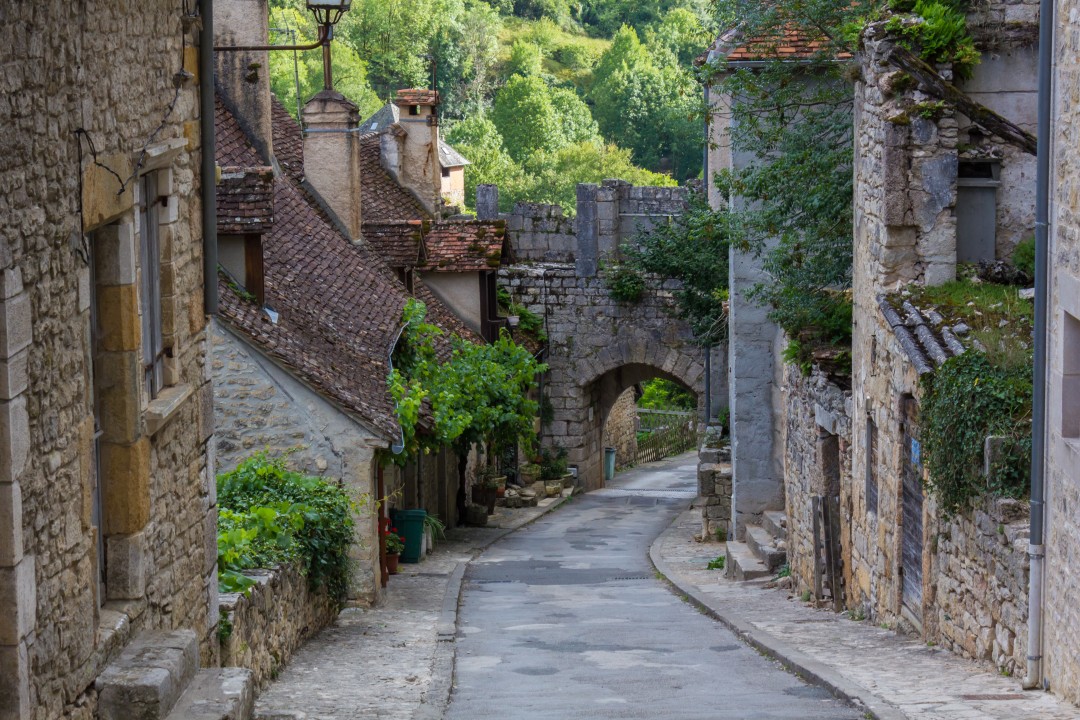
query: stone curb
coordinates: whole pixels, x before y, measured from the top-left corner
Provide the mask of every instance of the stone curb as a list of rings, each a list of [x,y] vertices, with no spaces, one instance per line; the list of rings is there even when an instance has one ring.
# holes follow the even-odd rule
[[[722,607],[715,599],[708,596],[693,584],[676,580],[674,574],[659,552],[664,540],[676,533],[676,526],[688,510],[675,517],[671,525],[654,540],[650,547],[649,558],[656,571],[669,585],[672,590],[683,594],[690,603],[709,616],[722,623],[745,643],[780,662],[783,666],[809,683],[825,688],[836,697],[870,713],[876,720],[906,720],[907,716],[902,711],[886,702],[863,687],[846,679],[838,669],[813,659],[772,634],[757,628],[740,615]]]
[[[421,704],[412,715],[412,720],[441,720],[449,704],[452,691],[456,658],[456,639],[458,628],[458,616],[465,573],[469,564],[496,542],[510,534],[537,521],[565,503],[570,496],[561,496],[534,516],[512,527],[503,528],[474,549],[469,560],[457,564],[451,574],[444,595],[437,625],[437,639],[432,666],[432,678],[430,687],[421,700]]]

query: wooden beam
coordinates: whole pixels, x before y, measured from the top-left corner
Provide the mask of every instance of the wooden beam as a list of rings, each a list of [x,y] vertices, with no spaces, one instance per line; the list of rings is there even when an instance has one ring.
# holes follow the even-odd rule
[[[1007,143],[1031,155],[1036,155],[1037,141],[1034,135],[987,107],[975,101],[962,91],[946,80],[931,66],[909,50],[899,45],[894,45],[886,55],[886,59],[889,63],[902,70],[919,82],[923,89],[949,104],[986,130],[999,137]]]

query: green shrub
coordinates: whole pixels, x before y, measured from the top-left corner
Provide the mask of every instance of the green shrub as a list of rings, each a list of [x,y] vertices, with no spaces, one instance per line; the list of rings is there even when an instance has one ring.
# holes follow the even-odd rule
[[[929,471],[928,488],[938,498],[940,507],[946,516],[967,510],[972,500],[986,493],[1015,497],[1021,496],[1027,488],[1031,458],[1032,368],[1030,362],[1009,366],[994,363],[982,353],[971,350],[946,362],[928,380],[920,412],[920,433],[924,458]],[[1005,440],[988,479],[983,475],[984,441],[987,436],[1001,436]]]
[[[562,478],[568,472],[567,451],[565,448],[559,447],[553,451],[549,448],[544,447],[541,451],[540,470],[540,480],[554,480]]]
[[[626,265],[617,265],[607,270],[604,276],[605,283],[609,290],[611,297],[620,302],[637,303],[643,298],[646,288],[644,276],[638,270]]]
[[[217,476],[217,490],[219,507],[218,538],[219,586],[226,592],[243,591],[252,584],[242,571],[254,568],[271,568],[283,562],[299,562],[313,588],[326,587],[330,596],[339,601],[345,600],[349,573],[349,547],[353,541],[354,513],[368,498],[353,501],[345,489],[334,482],[288,470],[283,457],[272,457],[260,451],[231,471]]]
[[[1015,267],[1026,275],[1033,281],[1035,277],[1035,237],[1030,237],[1018,243],[1013,252],[1012,257],[1012,262]]]

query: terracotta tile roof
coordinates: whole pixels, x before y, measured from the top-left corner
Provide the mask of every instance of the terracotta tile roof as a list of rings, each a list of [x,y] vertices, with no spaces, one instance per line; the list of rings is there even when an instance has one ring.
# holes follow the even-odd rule
[[[903,300],[900,312],[883,296],[878,298],[879,310],[919,375],[931,373],[949,358],[964,353],[965,349],[958,336],[968,333],[968,328],[962,324],[949,326],[941,315],[932,309],[924,313],[907,300]]]
[[[360,136],[361,194],[362,219],[364,223],[393,223],[411,220],[423,220],[431,218],[413,194],[398,184],[381,163],[380,135],[373,133]]]
[[[215,93],[215,158],[217,163],[222,166],[249,167],[257,167],[265,164],[253,147],[234,116],[229,111],[220,96]]]
[[[272,228],[274,218],[273,169],[268,166],[248,168],[224,165],[221,169],[221,180],[216,188],[217,204],[217,227],[219,233],[238,234],[264,234]]]
[[[399,105],[437,105],[439,101],[438,95],[436,91],[424,88],[397,89],[395,96],[395,102]]]
[[[423,235],[422,221],[412,221],[404,223],[381,224],[371,223],[363,223],[362,236],[376,254],[380,256],[391,268],[413,268],[421,266],[426,263],[427,255]]]
[[[291,177],[296,180],[301,180],[304,175],[303,146],[303,139],[300,126],[280,101],[272,94],[271,99],[271,114],[273,150],[276,159],[280,167]]]
[[[510,246],[506,236],[504,220],[490,221],[453,221],[430,225],[424,238],[428,256],[428,261],[424,269],[431,271],[462,272],[492,270],[511,260]]]
[[[806,32],[803,28],[789,26],[776,34],[747,38],[743,30],[737,27],[722,33],[707,51],[694,61],[699,65],[724,59],[728,62],[776,60],[786,60],[793,61],[814,59],[829,51],[829,43],[823,36]],[[852,56],[848,53],[839,53],[835,59],[846,59]]]

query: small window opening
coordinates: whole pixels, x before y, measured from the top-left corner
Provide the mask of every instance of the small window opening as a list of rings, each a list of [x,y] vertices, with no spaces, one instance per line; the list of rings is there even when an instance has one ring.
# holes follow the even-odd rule
[[[1080,439],[1080,319],[1065,311],[1063,322],[1062,344],[1063,348],[1062,384],[1061,388],[1062,418],[1061,434],[1064,439]]]
[[[442,177],[447,178],[451,177],[450,176],[450,169],[445,167],[444,166],[441,170]]]
[[[876,465],[878,457],[877,447],[878,441],[878,429],[872,418],[867,416],[865,433],[866,447],[865,494],[867,513],[876,515],[878,510],[878,482]]]
[[[410,105],[409,108],[409,115],[416,116],[420,115],[420,105]]]
[[[164,385],[164,361],[166,356],[163,339],[162,308],[160,276],[160,220],[156,173],[149,173],[142,178],[140,213],[140,296],[142,315],[142,345],[144,376],[144,386],[149,400],[155,398]]]

